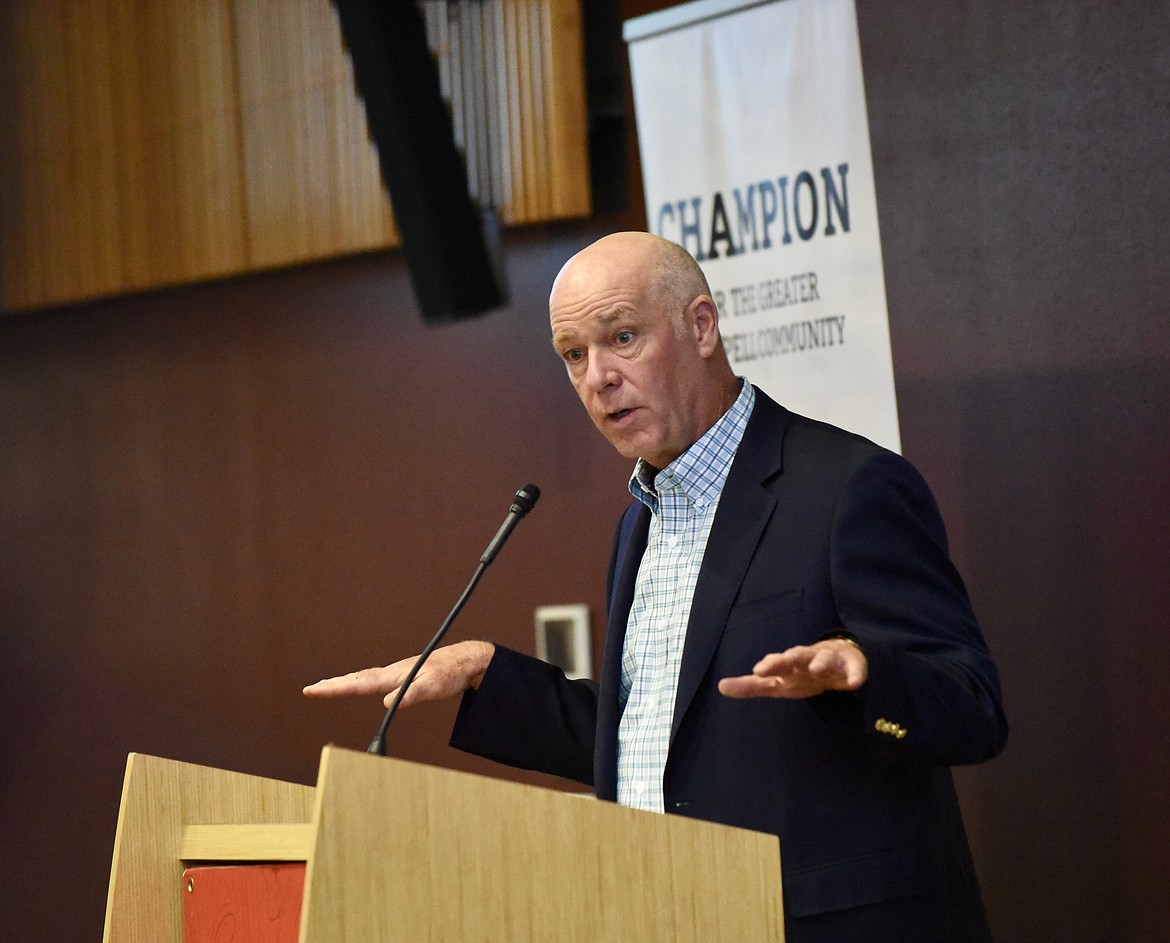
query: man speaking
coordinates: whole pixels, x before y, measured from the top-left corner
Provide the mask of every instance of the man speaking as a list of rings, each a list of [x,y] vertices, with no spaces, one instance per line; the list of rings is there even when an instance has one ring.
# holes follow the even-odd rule
[[[419,672],[402,705],[462,694],[451,745],[508,764],[571,778],[593,786],[600,799],[777,834],[782,843],[786,938],[791,943],[942,943],[990,940],[949,767],[988,760],[1002,750],[1007,734],[998,676],[947,547],[943,525],[928,486],[906,460],[856,435],[791,413],[733,373],[719,335],[718,311],[699,265],[679,246],[644,232],[607,235],[567,261],[549,296],[552,343],[593,423],[622,455],[636,462],[629,486],[634,499],[618,526],[609,576],[610,612],[600,682],[569,681],[554,666],[490,643],[469,640],[436,650]],[[414,658],[310,684],[307,696],[381,695],[390,703]]]

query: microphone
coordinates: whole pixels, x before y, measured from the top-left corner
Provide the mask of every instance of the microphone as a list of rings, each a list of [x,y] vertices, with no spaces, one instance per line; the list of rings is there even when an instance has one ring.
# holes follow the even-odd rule
[[[500,550],[521,518],[525,516],[535,505],[540,495],[540,490],[535,484],[527,484],[518,490],[511,505],[507,516],[494,537],[480,558],[480,563],[485,567],[493,561]]]
[[[535,505],[540,495],[540,488],[530,482],[516,492],[506,518],[484,552],[470,581],[434,636],[420,654],[401,685],[395,698],[385,715],[378,732],[367,749],[367,753],[386,756],[386,735],[390,724],[406,691],[431,653],[435,650],[472,593],[486,569],[495,558],[517,524]]]

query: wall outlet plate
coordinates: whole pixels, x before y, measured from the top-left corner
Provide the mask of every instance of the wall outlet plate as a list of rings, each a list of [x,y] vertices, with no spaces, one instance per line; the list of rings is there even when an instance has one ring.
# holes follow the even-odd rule
[[[535,640],[537,657],[561,668],[569,679],[587,679],[592,677],[592,645],[589,608],[586,604],[570,604],[538,607],[535,613]]]

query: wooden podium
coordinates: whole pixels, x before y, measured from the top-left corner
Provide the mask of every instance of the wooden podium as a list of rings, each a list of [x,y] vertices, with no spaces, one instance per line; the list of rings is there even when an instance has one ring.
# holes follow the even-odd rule
[[[104,932],[105,943],[181,943],[183,932],[183,870],[198,863],[306,862],[299,943],[388,943],[399,940],[463,943],[467,941],[706,943],[713,941],[783,941],[779,847],[776,837],[679,817],[646,813],[550,790],[330,747],[322,753],[316,788],[135,754],[129,756],[116,834]]]

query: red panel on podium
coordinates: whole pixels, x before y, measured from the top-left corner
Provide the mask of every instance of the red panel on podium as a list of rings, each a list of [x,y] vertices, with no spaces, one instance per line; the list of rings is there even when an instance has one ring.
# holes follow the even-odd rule
[[[304,886],[305,863],[297,862],[278,864],[255,864],[196,867],[185,870],[182,878],[184,943],[297,943]]]

